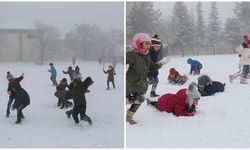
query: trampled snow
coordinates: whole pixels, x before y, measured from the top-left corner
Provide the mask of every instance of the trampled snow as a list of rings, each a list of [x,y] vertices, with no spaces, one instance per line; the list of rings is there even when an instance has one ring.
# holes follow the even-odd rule
[[[57,99],[54,95],[55,89],[50,80],[50,74],[47,70],[49,69],[48,63],[42,66],[38,66],[33,63],[18,63],[14,62],[10,63],[0,63],[0,78],[1,84],[0,89],[1,93],[0,104],[0,148],[122,148],[124,145],[124,136],[123,132],[124,128],[123,119],[124,114],[123,107],[124,100],[123,95],[124,88],[123,79],[124,74],[122,65],[118,64],[116,68],[116,74],[115,78],[116,88],[114,91],[111,86],[111,91],[106,91],[106,84],[107,74],[104,74],[102,70],[102,66],[99,66],[97,62],[79,62],[80,71],[84,79],[88,76],[92,77],[94,84],[89,87],[90,93],[86,93],[87,107],[87,114],[93,119],[93,126],[89,126],[86,122],[82,121],[80,122],[81,126],[76,126],[72,117],[69,120],[66,116],[65,111],[73,108],[64,109],[60,109],[57,106]],[[8,100],[7,87],[8,83],[6,79],[6,71],[10,71],[14,77],[18,77],[23,73],[25,73],[24,79],[21,82],[22,87],[30,94],[31,104],[24,109],[25,118],[21,125],[12,124],[16,121],[16,111],[11,111],[10,118],[5,118],[6,108]],[[68,66],[71,65],[71,62],[53,62],[58,74],[57,81],[59,82],[63,77],[67,77],[69,82],[69,76],[62,73],[62,70],[67,70]],[[109,66],[105,66],[106,71]]]
[[[196,115],[192,117],[175,117],[172,113],[160,112],[149,106],[144,102],[137,112],[134,117],[140,124],[132,126],[127,124],[127,135],[126,139],[128,148],[250,148],[250,121],[249,117],[250,113],[250,84],[244,85],[240,84],[239,79],[230,84],[228,75],[238,72],[238,63],[239,59],[238,55],[217,55],[215,56],[204,56],[176,57],[172,58],[171,62],[159,70],[159,84],[156,93],[160,94],[171,93],[175,93],[180,89],[187,88],[189,83],[193,81],[197,82],[198,76],[193,76],[189,75],[190,67],[186,62],[188,57],[199,60],[203,65],[203,69],[201,70],[201,74],[206,74],[210,76],[212,80],[226,83],[226,87],[224,93],[216,93],[215,95],[201,98]],[[168,71],[171,67],[175,67],[181,75],[185,74],[188,75],[189,80],[183,86],[171,85],[167,82]],[[149,85],[148,95],[151,88]]]

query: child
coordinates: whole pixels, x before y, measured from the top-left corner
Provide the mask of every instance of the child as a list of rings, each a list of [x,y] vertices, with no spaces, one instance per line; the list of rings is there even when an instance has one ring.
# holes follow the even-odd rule
[[[195,110],[198,104],[198,100],[200,99],[200,95],[195,84],[196,83],[191,83],[188,88],[189,89],[183,89],[179,90],[176,94],[172,94],[168,93],[161,96],[160,97],[157,102],[155,102],[149,101],[147,98],[147,104],[155,107],[160,111],[165,111],[169,113],[173,113],[176,116],[193,116],[196,112],[196,110]]]
[[[57,92],[56,90],[55,95],[58,99],[58,103],[57,106],[61,106],[60,110],[61,109],[63,109],[66,105],[66,109],[69,105],[70,107],[72,104],[71,102],[67,101],[66,96],[67,95],[69,91],[65,89],[67,88],[65,87],[68,87],[67,79],[65,78],[63,78],[60,82],[58,86],[56,88]]]
[[[218,92],[223,92],[225,88],[225,83],[223,84],[220,82],[216,81],[212,81],[209,76],[205,75],[203,75],[198,78],[198,89],[201,94],[201,96],[210,96]]]
[[[92,121],[90,117],[86,115],[86,102],[85,93],[88,92],[89,92],[88,87],[94,83],[91,78],[92,77],[88,77],[83,81],[82,81],[79,79],[75,78],[71,84],[70,83],[69,89],[71,90],[73,98],[74,104],[73,110],[67,111],[66,113],[69,119],[70,117],[71,113],[76,124],[79,124],[78,114],[79,115],[80,113],[81,119],[82,120],[86,121],[90,124],[88,125],[92,125]]]
[[[22,110],[27,106],[30,104],[30,99],[28,93],[21,87],[19,83],[15,83],[10,86],[10,87],[12,90],[16,92],[15,101],[13,105],[13,110],[16,109],[17,111],[17,121],[14,123],[19,124],[21,123],[21,119],[25,118],[24,117]]]
[[[12,89],[11,88],[12,85],[16,83],[20,84],[20,80],[21,82],[24,76],[24,72],[20,77],[16,78],[14,78],[12,74],[11,74],[8,70],[7,75],[6,77],[9,82],[8,84],[8,88],[7,91],[9,95],[9,99],[8,101],[6,113],[6,117],[8,118],[10,114],[10,108],[12,103],[16,96],[16,91],[15,91]]]
[[[181,76],[178,71],[177,72],[175,68],[171,68],[169,72],[169,74],[168,79],[170,84],[179,84],[183,85],[188,79],[186,75]]]
[[[107,89],[105,90],[110,90],[109,82],[112,82],[113,87],[115,90],[114,76],[115,75],[116,75],[114,68],[110,65],[109,64],[109,68],[106,72],[103,67],[103,72],[106,74],[108,74],[107,83]]]
[[[126,70],[127,68],[126,77],[126,95],[127,103],[131,104],[130,108],[127,110],[126,121],[127,122],[132,125],[137,124],[137,122],[133,120],[133,116],[140,106],[144,101],[144,95],[147,91],[148,87],[148,83],[147,78],[148,71],[156,70],[160,68],[168,62],[167,58],[163,58],[163,59],[156,63],[152,62],[149,55],[148,54],[151,42],[151,39],[149,35],[145,33],[138,33],[133,37],[132,44],[134,49],[131,51],[127,52],[126,59]]]
[[[151,40],[151,46],[149,50],[149,54],[151,59],[154,63],[157,63],[158,60],[161,59],[161,54],[160,56],[162,46],[161,45],[161,39],[157,36],[159,35],[154,35]],[[149,84],[152,84],[151,92],[150,93],[150,97],[158,97],[159,95],[155,93],[159,80],[158,79],[158,74],[159,74],[158,70],[152,70],[154,71],[149,71],[148,74]]]
[[[201,68],[202,70],[202,65],[199,61],[195,60],[193,60],[190,58],[188,58],[187,63],[191,65],[190,71],[190,75],[193,75],[191,74],[195,75],[199,75],[200,73]]]
[[[241,56],[240,52],[244,50],[246,48],[250,48],[247,46],[248,40],[248,35],[244,35],[243,38],[243,43],[236,48],[236,50],[239,54],[240,59],[241,57]],[[229,74],[229,79],[232,84],[233,80],[240,76],[243,72],[243,66],[239,61],[239,71],[237,73],[230,75]],[[244,83],[244,79],[240,80],[243,81],[240,83]]]
[[[74,71],[70,65],[68,68],[68,71],[63,71],[64,74],[69,74],[69,76],[72,83],[73,80],[73,75]]]
[[[53,67],[53,63],[50,63],[49,66],[51,67],[50,70],[47,71],[51,73],[50,81],[51,80],[54,86],[57,86],[58,85],[56,80],[57,72],[54,66]]]
[[[75,70],[73,73],[73,80],[75,79],[79,79],[82,80],[82,75],[81,75],[79,66],[77,66],[76,65]]]

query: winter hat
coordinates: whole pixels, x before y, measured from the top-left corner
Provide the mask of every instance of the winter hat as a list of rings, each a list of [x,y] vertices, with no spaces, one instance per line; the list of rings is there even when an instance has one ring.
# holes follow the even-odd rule
[[[67,82],[67,79],[65,78],[62,79],[63,82]]]
[[[243,38],[244,43],[248,43],[249,39],[248,41],[248,36],[249,35],[245,34],[244,33]]]
[[[12,74],[8,71],[7,74],[6,78],[9,80],[13,79],[14,78]]]
[[[50,63],[49,66],[53,66],[53,63]]]
[[[191,106],[193,102],[192,103],[193,99],[200,99],[200,93],[198,92],[196,84],[193,82],[189,85],[189,86],[186,92],[188,98],[189,106]]]
[[[142,43],[147,41],[150,42],[151,42],[151,39],[149,35],[145,33],[137,33],[133,38],[132,42],[133,48],[135,48],[140,54],[145,55],[148,53],[148,49],[142,48],[141,45]]]
[[[79,72],[79,66],[77,66],[76,65],[75,70],[78,70]]]
[[[175,68],[171,68],[169,72],[171,76],[172,75],[175,75],[176,73],[176,69]]]
[[[70,66],[69,65],[68,70],[72,70],[72,66]]]
[[[188,58],[187,61],[188,64],[191,64],[193,60],[190,58]]]
[[[151,40],[151,44],[152,42],[151,46],[161,46],[161,40],[158,35],[154,35]]]

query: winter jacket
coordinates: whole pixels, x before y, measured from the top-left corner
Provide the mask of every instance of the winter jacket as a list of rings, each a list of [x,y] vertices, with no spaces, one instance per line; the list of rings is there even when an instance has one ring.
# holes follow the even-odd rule
[[[15,98],[15,94],[16,96],[15,92],[11,87],[12,85],[16,83],[19,84],[20,88],[21,87],[20,82],[23,78],[23,76],[19,76],[21,77],[11,79],[8,84],[7,92],[10,93],[10,98]]]
[[[48,70],[51,74],[51,76],[56,77],[57,76],[57,72],[54,66],[51,66],[50,70]]]
[[[30,99],[28,93],[21,87],[19,83],[15,83],[13,84],[12,84],[10,88],[16,92],[15,101],[13,105],[15,109],[16,108],[17,108],[22,105],[25,106],[29,105],[30,103]]]
[[[218,92],[223,92],[225,87],[224,87],[225,85],[217,81],[212,81],[212,84],[209,84],[204,87],[204,89],[200,89],[198,86],[198,89],[201,94],[201,96],[209,96],[214,94]]]
[[[186,94],[186,90],[188,89],[181,89],[175,94],[167,94],[160,96],[160,98],[158,100],[158,110],[161,111],[165,111],[169,113],[173,113],[174,115],[178,117],[179,116],[190,116],[190,114],[188,112],[189,105],[188,103],[188,99]]]
[[[84,106],[82,105],[86,104],[85,93],[88,92],[88,88],[93,82],[91,78],[89,77],[87,77],[84,81],[80,81],[80,80],[77,81],[77,85],[75,87],[73,84],[74,82],[70,84],[69,88],[73,98],[74,104],[74,106]]]
[[[73,76],[74,70],[69,68],[68,71],[63,71],[64,74],[69,74],[71,82],[72,80],[73,82]]]
[[[192,75],[192,71],[200,69],[199,70],[202,68],[202,64],[198,61],[196,60],[192,60],[190,57],[187,61],[187,63],[191,65],[190,75],[191,73]]]
[[[172,76],[170,73],[168,77],[167,79],[168,79],[170,83],[172,83],[176,84],[177,83],[184,84],[188,79],[186,75],[181,76],[177,70],[175,74],[175,75]]]
[[[159,64],[155,63],[151,60],[149,55],[141,55],[138,53],[134,51],[133,51],[126,53],[126,64],[129,64],[129,66],[128,70],[126,74],[126,95],[129,95],[135,93],[146,93],[146,92],[148,88],[148,83],[147,79],[148,71],[153,71],[158,69],[162,66]]]
[[[156,52],[152,46],[149,50],[149,54],[152,61],[153,62],[155,63],[158,62],[160,53],[160,50]],[[155,71],[149,71],[148,76],[149,78],[152,77],[156,78],[157,77],[159,73],[158,70],[153,70]]]
[[[55,96],[59,98],[65,99],[67,94],[68,94],[68,91],[64,89],[66,89],[67,86],[68,88],[68,86],[67,82],[64,82],[62,80],[56,88],[57,91],[55,92]]]
[[[110,68],[112,69],[108,69],[106,72],[103,68],[103,72],[106,74],[108,74],[108,79],[106,80],[110,81],[114,81],[114,75],[116,75],[114,68]]]
[[[245,48],[241,45],[237,47],[236,51],[241,55],[239,64],[244,65],[250,65],[250,49],[249,48]]]

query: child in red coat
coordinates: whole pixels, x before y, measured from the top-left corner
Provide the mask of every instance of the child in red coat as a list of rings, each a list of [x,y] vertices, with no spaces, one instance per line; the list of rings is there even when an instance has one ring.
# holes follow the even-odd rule
[[[107,81],[107,89],[105,90],[110,90],[109,82],[112,82],[113,87],[115,90],[114,76],[115,75],[116,75],[114,68],[114,66],[113,68],[110,64],[109,67],[109,68],[106,72],[103,67],[103,72],[106,74],[108,74]]]
[[[175,68],[171,68],[169,72],[169,77],[168,75],[167,81],[168,79],[170,84],[175,84],[173,85],[178,84],[179,84],[183,85],[188,79],[186,75],[183,75],[181,76],[178,71],[177,72]]]
[[[196,83],[191,83],[188,88],[189,89],[182,89],[180,90],[175,94],[168,93],[161,96],[159,98],[157,102],[149,101],[148,99],[148,105],[151,105],[155,107],[160,111],[165,111],[169,113],[173,113],[176,116],[192,116],[195,114],[196,110],[195,111],[197,104],[198,106],[198,100],[200,99],[200,95],[195,84]]]

